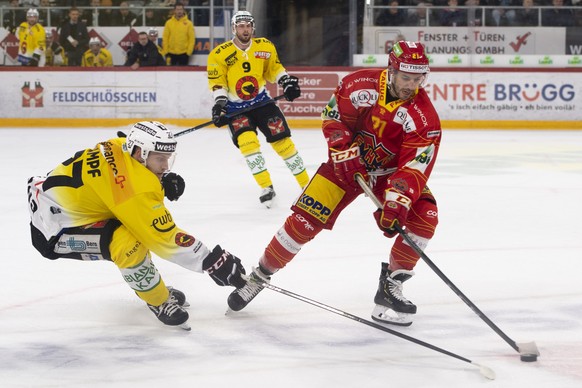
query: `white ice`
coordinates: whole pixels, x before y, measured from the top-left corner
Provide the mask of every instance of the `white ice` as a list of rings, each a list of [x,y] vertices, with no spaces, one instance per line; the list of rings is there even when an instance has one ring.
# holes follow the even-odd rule
[[[0,238],[0,387],[293,387],[432,387],[582,387],[582,132],[540,131],[445,131],[436,170],[428,183],[440,205],[440,226],[425,253],[510,339],[519,342],[535,341],[541,353],[537,363],[521,363],[517,352],[474,313],[422,260],[417,264],[415,277],[405,284],[405,295],[419,306],[414,324],[407,328],[393,329],[495,370],[497,380],[486,380],[474,365],[267,289],[243,311],[225,317],[226,299],[231,289],[217,287],[207,275],[194,273],[160,259],[154,259],[166,282],[188,294],[191,332],[164,327],[126,285],[113,263],[43,259],[30,244],[25,184],[28,176],[43,174],[75,152],[114,135],[117,129],[98,129],[1,129],[2,228]],[[289,206],[300,190],[282,162],[267,145],[262,147],[278,194],[272,210],[262,208],[258,200],[259,190],[225,130],[203,129],[179,138],[179,155],[174,169],[186,178],[186,194],[177,202],[168,203],[176,222],[211,247],[218,243],[241,258],[249,270],[289,213]],[[371,215],[374,205],[363,196],[343,213],[333,231],[324,231],[271,280],[277,286],[369,320],[381,262],[386,259],[392,242],[380,234]],[[311,175],[327,155],[319,130],[295,130],[293,137]]]

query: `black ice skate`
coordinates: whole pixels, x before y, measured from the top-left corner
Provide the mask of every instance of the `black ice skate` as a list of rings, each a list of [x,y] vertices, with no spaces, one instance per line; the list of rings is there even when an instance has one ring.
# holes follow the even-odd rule
[[[153,312],[162,323],[171,326],[177,326],[185,330],[191,330],[190,326],[186,323],[190,315],[184,309],[183,305],[187,304],[184,293],[178,290],[168,287],[170,294],[166,302],[159,306],[155,306],[148,304],[149,309]]]
[[[181,291],[174,288],[170,286],[167,286],[167,288],[170,293],[176,300],[179,305],[184,308],[190,307],[190,303],[186,301],[186,298],[185,294]]]
[[[259,199],[261,203],[265,205],[268,208],[270,208],[272,204],[273,199],[276,195],[276,194],[272,185],[265,188],[263,188]]]
[[[403,326],[408,326],[412,324],[412,315],[416,313],[417,307],[403,296],[402,291],[402,283],[413,276],[415,272],[401,269],[394,271],[389,271],[387,263],[382,263],[382,266],[378,290],[375,296],[374,301],[376,305],[372,313],[372,319],[379,322]]]
[[[230,310],[226,311],[239,311],[246,307],[258,294],[258,293],[264,289],[264,285],[262,283],[270,283],[270,275],[265,274],[260,268],[254,268],[252,273],[248,276],[242,276],[247,279],[245,286],[237,289],[230,294],[227,301]]]

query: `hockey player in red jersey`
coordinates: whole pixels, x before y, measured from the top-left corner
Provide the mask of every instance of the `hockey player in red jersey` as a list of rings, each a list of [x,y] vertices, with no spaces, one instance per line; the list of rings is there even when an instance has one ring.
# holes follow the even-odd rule
[[[420,257],[393,228],[396,223],[405,228],[409,236],[424,250],[434,233],[438,222],[436,202],[427,184],[437,157],[441,136],[441,129],[439,117],[423,87],[429,72],[429,62],[421,43],[402,41],[396,43],[389,57],[388,69],[366,69],[353,72],[342,79],[322,114],[322,128],[328,147],[328,161],[322,164],[291,209],[292,213],[275,235],[260,258],[258,267],[248,276],[246,286],[232,292],[228,299],[230,310],[238,311],[245,307],[264,287],[261,283],[270,281],[270,276],[289,263],[306,243],[310,241],[323,229],[332,229],[339,214],[364,191],[354,179],[358,174],[365,179],[377,197],[383,200],[383,207],[373,214],[380,229],[389,238],[396,237],[387,261],[382,263],[378,289],[374,299],[376,305],[371,317],[378,321],[407,326],[412,323],[412,315],[416,313],[416,306],[402,295],[402,283],[414,275],[413,268]]]
[[[92,148],[80,151],[59,165],[45,176],[35,176],[28,180],[28,195],[32,244],[45,257],[52,260],[63,258],[92,261],[101,260],[113,261],[120,270],[125,281],[164,324],[189,329],[186,297],[182,291],[166,286],[151,257],[150,251],[169,261],[196,272],[206,271],[218,285],[243,287],[245,283],[241,276],[245,272],[239,259],[218,246],[211,250],[204,243],[176,225],[174,218],[164,203],[164,196],[171,200],[177,200],[183,193],[185,184],[180,176],[169,171],[173,164],[177,143],[169,129],[157,122],[145,121],[134,124],[126,138],[120,137],[99,143]]]

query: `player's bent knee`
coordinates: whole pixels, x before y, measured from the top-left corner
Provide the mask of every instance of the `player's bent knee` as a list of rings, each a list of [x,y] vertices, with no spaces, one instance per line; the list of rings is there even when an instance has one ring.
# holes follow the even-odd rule
[[[243,155],[247,155],[261,151],[260,150],[260,143],[256,133],[252,131],[246,131],[239,135],[237,139],[238,146],[240,151]]]
[[[134,267],[144,260],[149,251],[126,227],[122,225],[114,232],[109,247],[111,255],[111,260],[120,268]]]
[[[412,206],[406,226],[409,231],[420,237],[428,239],[433,238],[438,222],[438,209],[436,204],[431,201],[421,199]]]
[[[287,158],[296,154],[297,154],[296,148],[293,142],[289,136],[285,138],[271,143],[272,148],[274,149],[277,154],[283,158]]]

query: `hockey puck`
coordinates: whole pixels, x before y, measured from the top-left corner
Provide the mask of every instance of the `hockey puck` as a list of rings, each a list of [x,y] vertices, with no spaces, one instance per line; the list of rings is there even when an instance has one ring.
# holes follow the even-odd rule
[[[533,354],[524,354],[520,355],[520,360],[523,362],[533,362],[537,361],[537,355]]]

